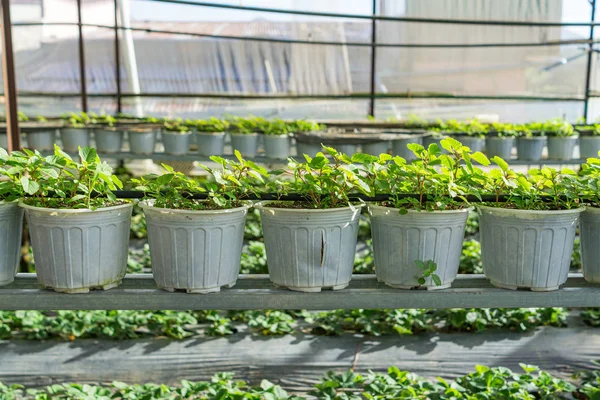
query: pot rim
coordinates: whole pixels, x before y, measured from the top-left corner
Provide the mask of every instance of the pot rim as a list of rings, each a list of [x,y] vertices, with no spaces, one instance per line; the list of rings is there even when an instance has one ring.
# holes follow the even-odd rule
[[[595,213],[600,214],[600,207],[596,207],[588,205],[584,205],[585,209],[584,211],[592,213]]]
[[[167,214],[189,214],[204,215],[227,214],[236,212],[251,208],[252,204],[246,204],[241,207],[219,210],[190,210],[174,209],[158,207],[155,207],[150,203],[156,201],[153,199],[138,201],[138,206],[144,210],[149,209]]]
[[[230,132],[230,135],[235,136],[249,136],[254,137],[259,135],[259,133],[257,132],[248,133]]]
[[[519,214],[542,215],[572,214],[580,213],[585,211],[586,207],[584,206],[572,209],[566,210],[533,210],[513,209],[509,209],[498,207],[493,207],[481,205],[477,205],[477,208],[491,211],[492,210],[503,210],[499,213],[506,212],[510,212]]]
[[[213,132],[197,131],[192,132],[197,135],[218,136],[224,136],[225,134],[225,132]]]
[[[457,214],[472,211],[474,210],[474,206],[470,206],[459,210],[441,210],[429,211],[425,210],[421,211],[408,209],[408,214],[418,214],[422,213],[431,214]],[[400,210],[392,207],[387,207],[369,203],[367,207],[380,210]]]
[[[96,212],[118,210],[116,209],[133,207],[134,204],[132,202],[108,207],[99,208],[95,210],[87,209],[64,209],[54,208],[38,207],[29,205],[24,203],[23,200],[19,200],[19,206],[27,210],[38,211],[42,211],[52,213],[75,214],[92,213]]]
[[[519,140],[544,140],[548,139],[548,136],[534,136],[530,137],[520,136],[515,137]]]
[[[190,135],[192,134],[192,130],[183,132],[179,131],[172,131],[162,130],[162,134],[165,135],[181,136]]]
[[[300,209],[282,208],[272,207],[268,207],[267,204],[278,200],[265,200],[254,204],[254,207],[258,209],[281,210],[288,212],[294,212],[301,213],[309,211],[317,213],[334,212],[340,210],[351,210],[354,208],[360,209],[366,205],[364,204],[358,204],[350,206],[345,207],[322,209],[312,209],[304,208]]]

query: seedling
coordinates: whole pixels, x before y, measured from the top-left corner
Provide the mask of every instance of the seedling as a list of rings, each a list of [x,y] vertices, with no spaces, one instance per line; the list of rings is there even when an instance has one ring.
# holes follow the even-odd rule
[[[436,286],[441,286],[442,284],[440,277],[435,273],[437,270],[437,265],[434,261],[430,260],[424,261],[418,260],[413,261],[417,267],[421,270],[422,274],[418,279],[419,286],[425,285],[427,278],[431,277]]]

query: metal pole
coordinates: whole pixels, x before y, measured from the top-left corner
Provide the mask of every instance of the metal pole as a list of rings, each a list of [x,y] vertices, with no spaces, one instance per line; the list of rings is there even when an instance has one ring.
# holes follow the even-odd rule
[[[121,84],[120,65],[119,33],[118,18],[118,4],[117,0],[114,0],[114,22],[115,44],[115,56],[116,70],[115,70],[117,98],[117,114],[122,112]]]
[[[84,49],[83,29],[82,22],[82,11],[81,0],[77,0],[78,20],[78,31],[79,53],[79,59],[81,87],[82,110],[84,113],[88,111],[87,97],[86,76],[85,56]]]
[[[369,115],[375,118],[375,84],[376,62],[376,45],[375,47],[376,39],[376,20],[374,17],[372,20],[371,53],[370,86],[370,92]],[[372,16],[375,17],[376,15],[376,4],[377,0],[372,0]]]
[[[14,63],[14,57],[12,41],[12,29],[10,13],[10,0],[1,0],[2,28],[2,64],[4,84],[4,94],[6,109],[8,151],[19,150],[21,146],[18,116],[16,83]]]
[[[124,59],[129,78],[129,86],[132,93],[137,94],[141,93],[140,79],[139,78],[133,35],[131,28],[130,0],[118,0],[119,10],[121,21],[121,27],[123,28],[124,48]],[[134,97],[133,101],[135,105],[135,110],[132,114],[137,117],[143,117],[143,105],[140,97]]]
[[[593,24],[590,27],[590,34],[589,38],[590,42],[588,45],[588,53],[586,74],[585,91],[584,111],[583,116],[587,123],[588,116],[588,108],[589,104],[590,92],[592,65],[593,46],[594,34],[594,26]],[[591,20],[592,24],[595,21],[596,0],[590,0],[591,8]]]

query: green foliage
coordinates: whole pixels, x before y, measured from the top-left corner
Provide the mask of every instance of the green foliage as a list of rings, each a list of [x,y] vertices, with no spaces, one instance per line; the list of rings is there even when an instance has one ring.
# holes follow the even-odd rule
[[[498,137],[514,137],[518,136],[519,132],[518,131],[518,127],[513,124],[507,123],[492,123],[491,128],[490,134],[492,132]]]
[[[172,133],[183,134],[189,134],[191,130],[189,125],[180,118],[173,120],[164,120],[163,127],[164,131]]]
[[[260,240],[263,236],[262,227],[259,209],[251,208],[248,212],[245,225],[244,238],[247,240]]]
[[[138,249],[134,249],[130,248],[129,250],[127,266],[127,273],[151,273],[151,262],[149,246],[146,242],[142,248]]]
[[[259,241],[251,241],[246,245],[244,246],[241,258],[241,263],[240,274],[268,274],[266,253],[264,243]]]
[[[437,264],[432,260],[423,261],[419,260],[415,260],[414,263],[418,267],[422,274],[418,277],[418,281],[419,285],[425,285],[429,277],[437,286],[441,286],[442,284],[440,277],[434,272],[437,271]]]
[[[572,125],[565,121],[560,118],[555,118],[544,122],[540,122],[529,124],[529,129],[540,131],[542,135],[546,136],[565,137],[574,136],[576,133]]]
[[[280,119],[275,119],[273,120],[264,120],[260,121],[259,126],[262,133],[266,135],[277,136],[282,136],[287,135],[292,132],[292,125],[291,125]]]
[[[277,335],[283,335],[293,333],[294,329],[295,321],[291,315],[283,311],[270,310],[265,312],[261,311],[251,311],[247,312],[248,326],[266,336]]]
[[[228,130],[230,125],[228,121],[223,120],[213,117],[209,118],[211,119],[192,121],[191,126],[199,132],[207,132],[209,133],[224,132]]]
[[[463,242],[462,250],[460,260],[459,269],[459,273],[464,274],[483,274],[483,268],[481,258],[481,246],[478,240],[470,239]]]
[[[318,122],[311,121],[299,120],[295,120],[290,124],[289,129],[290,132],[315,132],[324,131],[327,129],[326,125],[317,123]]]

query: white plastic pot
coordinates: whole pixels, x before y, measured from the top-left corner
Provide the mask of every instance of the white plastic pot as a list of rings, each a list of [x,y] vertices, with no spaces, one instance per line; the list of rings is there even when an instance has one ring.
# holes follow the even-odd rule
[[[244,228],[248,207],[242,207],[225,210],[211,210],[201,211],[168,209],[152,207],[152,202],[140,202],[140,206],[144,211],[146,217],[153,275],[158,286],[166,291],[183,290],[189,293],[210,293],[220,291],[221,287],[234,287],[239,273],[244,234]]]
[[[123,131],[117,128],[105,128],[101,129],[95,129],[94,135],[97,151],[100,153],[117,153],[121,151],[123,142]]]
[[[62,143],[62,147],[65,152],[73,153],[77,153],[79,147],[84,148],[90,146],[90,136],[89,129],[85,128],[62,128],[60,131]]]
[[[270,278],[275,285],[295,291],[308,292],[319,292],[323,289],[339,290],[346,287],[351,279],[356,247],[360,206],[331,209],[291,209],[271,207],[269,202],[262,202],[256,205],[260,212],[264,235],[264,239]]]
[[[487,137],[485,146],[485,153],[488,157],[492,157],[497,156],[505,160],[510,160],[512,154],[512,150],[514,146],[514,137]]]
[[[254,157],[258,150],[259,141],[258,143],[259,133],[230,133],[231,141],[231,145],[234,150],[238,150],[243,156],[248,157]]]
[[[23,209],[19,207],[18,202],[0,202],[0,286],[7,285],[14,281],[14,277],[17,271],[19,265],[21,252],[22,230],[23,224]]]
[[[584,278],[588,281],[594,283],[600,283],[600,209],[595,207],[588,206],[581,215],[580,222],[581,257]]]
[[[392,141],[392,155],[396,156],[396,155],[401,157],[410,162],[411,161],[416,159],[416,155],[412,151],[407,148],[408,144],[414,143],[423,145],[423,138],[420,136],[415,136],[415,137],[396,139]]]
[[[378,156],[384,153],[388,153],[390,147],[390,141],[380,141],[376,142],[362,144],[362,152],[368,154]]]
[[[86,209],[55,209],[30,206],[21,202],[19,205],[24,208],[27,217],[35,263],[38,282],[44,287],[58,292],[73,293],[85,293],[92,289],[109,289],[119,285],[126,272],[132,204],[126,204],[92,210]]]
[[[269,158],[278,159],[287,159],[290,155],[290,137],[287,135],[263,135],[264,147],[265,156]]]
[[[27,140],[27,148],[36,150],[41,151],[48,151],[53,150],[54,146],[56,142],[56,130],[52,129],[46,130],[35,130],[26,132]]]
[[[209,157],[213,155],[220,155],[224,154],[225,132],[217,132],[213,133],[205,132],[198,132],[194,134],[196,138],[196,143],[198,147],[198,154],[202,156]]]
[[[543,211],[520,210],[480,206],[480,227],[482,260],[484,273],[494,286],[513,290],[525,288],[535,291],[549,291],[556,290],[566,281],[569,270],[577,224],[583,208],[569,210]]]
[[[453,137],[460,142],[465,146],[469,147],[472,152],[485,152],[485,146],[486,142],[484,137],[479,137],[463,135],[458,135]]]
[[[547,137],[517,137],[517,157],[519,160],[532,161],[537,161],[541,160],[543,152],[544,147],[546,143]]]
[[[162,139],[165,153],[171,155],[186,155],[189,153],[190,145],[190,141],[191,133],[175,133],[166,131],[162,133]]]
[[[548,158],[552,160],[571,160],[573,156],[574,148],[578,141],[578,136],[570,136],[568,137],[548,137],[547,147],[548,149]]]
[[[394,288],[408,289],[420,287],[430,290],[435,289],[442,289],[450,287],[457,275],[462,249],[465,227],[469,212],[473,208],[445,211],[420,211],[408,210],[407,214],[401,215],[398,209],[374,205],[369,205],[368,209],[371,221],[375,269],[378,280]],[[424,273],[415,265],[415,260],[424,261],[433,260],[437,265],[437,269],[434,273],[441,279],[441,285],[437,286],[429,276],[424,285],[419,285],[418,280]]]
[[[584,160],[588,158],[597,158],[600,151],[600,136],[579,136],[579,146],[580,158]]]
[[[130,149],[131,153],[141,155],[152,155],[155,150],[157,131],[152,128],[134,128],[128,130],[128,136]]]

